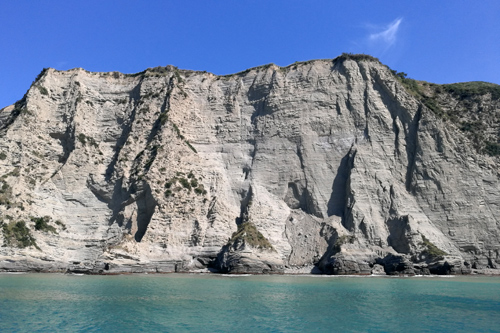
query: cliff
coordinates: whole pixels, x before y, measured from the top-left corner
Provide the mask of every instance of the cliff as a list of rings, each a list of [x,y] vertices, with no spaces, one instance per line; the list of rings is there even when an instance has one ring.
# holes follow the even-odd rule
[[[436,85],[411,80],[368,56],[343,55],[333,60],[317,60],[281,67],[271,64],[224,76],[178,69],[172,66],[152,68],[138,74],[93,73],[80,69],[65,71],[46,69],[40,74],[22,100],[0,111],[0,245],[0,271],[67,271],[87,273],[213,271],[239,273],[321,272],[331,274],[461,274],[484,268],[496,268],[500,263],[500,193],[499,174],[500,101],[499,86],[483,83]]]

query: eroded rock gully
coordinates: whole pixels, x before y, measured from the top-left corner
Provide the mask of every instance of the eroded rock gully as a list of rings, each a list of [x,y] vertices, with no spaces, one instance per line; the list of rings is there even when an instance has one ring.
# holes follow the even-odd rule
[[[0,271],[67,271],[91,273],[196,271],[268,273],[387,274],[463,274],[499,265],[499,235],[500,197],[498,157],[483,153],[457,124],[442,118],[405,87],[393,72],[373,58],[341,56],[333,60],[317,60],[284,67],[268,65],[226,76],[177,69],[171,66],[150,69],[132,76],[119,73],[91,73],[79,68],[67,71],[44,70],[21,101],[0,111],[0,211],[3,229],[0,233]],[[436,94],[447,113],[452,112],[452,99],[457,99],[463,121],[465,103],[452,94]],[[498,114],[499,100],[487,95],[474,103]],[[36,218],[47,216],[45,225]]]

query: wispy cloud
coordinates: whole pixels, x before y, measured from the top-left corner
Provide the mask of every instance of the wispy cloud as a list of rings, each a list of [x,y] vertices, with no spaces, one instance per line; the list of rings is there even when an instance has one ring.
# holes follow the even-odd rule
[[[55,68],[60,70],[64,70],[67,69],[68,61],[58,61],[56,64]]]
[[[390,47],[392,45],[396,42],[397,38],[397,34],[401,23],[404,18],[398,18],[392,22],[381,31],[369,34],[368,38],[370,42],[380,44],[386,48]]]

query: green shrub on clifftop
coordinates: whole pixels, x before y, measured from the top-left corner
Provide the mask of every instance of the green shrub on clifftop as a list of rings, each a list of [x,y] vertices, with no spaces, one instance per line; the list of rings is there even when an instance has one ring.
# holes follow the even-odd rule
[[[499,123],[498,111],[488,111],[489,108],[497,105],[500,98],[500,85],[480,81],[449,84],[444,84],[440,85],[411,79],[404,73],[391,70],[393,74],[404,87],[407,92],[413,96],[429,109],[438,117],[445,121],[452,123],[463,132],[466,132],[466,136],[471,140],[474,147],[478,153],[486,154],[492,156],[500,156],[500,132],[487,130]],[[454,101],[451,107],[450,100]]]
[[[334,59],[337,60],[345,60],[364,61],[372,61],[379,62],[381,61],[377,58],[370,55],[364,54],[343,53],[342,53],[341,55]]]
[[[488,94],[491,94],[492,99],[500,99],[500,85],[495,84],[486,82],[478,81],[472,81],[470,82],[463,82],[459,83],[447,84],[443,85],[444,90],[459,97],[459,98],[464,99],[476,96],[480,96]]]

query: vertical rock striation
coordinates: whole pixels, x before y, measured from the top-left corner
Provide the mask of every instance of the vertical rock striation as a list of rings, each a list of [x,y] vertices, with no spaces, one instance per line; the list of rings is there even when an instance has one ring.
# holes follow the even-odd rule
[[[468,120],[467,105],[499,114],[499,98],[488,92],[466,103],[450,91],[429,90],[415,95],[394,72],[370,57],[344,55],[333,60],[316,60],[283,67],[268,65],[225,76],[161,66],[131,75],[116,73],[91,73],[79,68],[67,71],[44,70],[21,101],[0,111],[0,211],[3,231],[0,235],[0,270],[68,271],[93,273],[132,272],[207,271],[267,273],[320,271],[332,274],[367,274],[384,271],[388,274],[458,274],[481,268],[496,268],[500,262],[499,247],[500,186],[497,157],[487,153],[461,128]],[[447,114],[460,111],[460,122],[446,119],[429,104],[430,95]],[[15,223],[25,222],[25,230]]]

